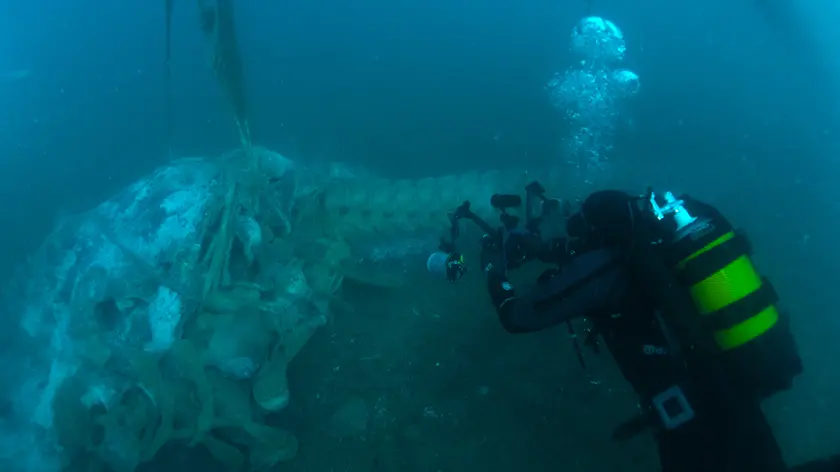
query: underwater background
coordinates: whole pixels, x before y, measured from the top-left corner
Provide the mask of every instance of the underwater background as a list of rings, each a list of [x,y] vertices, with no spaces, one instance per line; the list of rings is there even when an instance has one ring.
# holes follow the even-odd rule
[[[840,19],[840,7],[828,3],[786,13],[781,2],[750,0],[698,2],[635,1],[445,2],[326,1],[237,2],[238,34],[246,73],[253,141],[302,163],[339,162],[389,178],[411,178],[515,168],[568,168],[569,187],[547,190],[564,198],[575,198],[602,187],[642,191],[649,185],[688,192],[715,205],[752,236],[757,264],[773,281],[792,320],[806,370],[793,389],[768,401],[765,408],[791,464],[839,452],[837,355],[840,254],[835,246],[840,195],[836,180],[839,66],[830,52],[840,33],[832,32],[832,19]],[[607,356],[590,357],[587,371],[581,370],[562,329],[521,338],[503,334],[474,276],[456,287],[421,278],[401,288],[379,289],[348,283],[343,290],[348,307],[316,334],[291,367],[292,402],[279,421],[296,431],[301,445],[298,457],[275,470],[457,470],[480,466],[485,470],[656,470],[653,442],[643,436],[619,445],[608,440],[613,427],[634,413],[635,399]],[[167,142],[163,2],[33,0],[0,4],[0,23],[5,39],[0,49],[0,225],[0,280],[6,281],[62,219],[93,207],[174,157],[217,155],[239,145],[230,110],[211,72],[193,1],[174,1],[172,66],[175,130]],[[628,106],[629,119],[616,136],[614,153],[600,168],[568,166],[561,143],[570,125],[548,99],[547,81],[579,60],[568,51],[571,28],[589,12],[619,24],[627,41],[626,65],[641,77],[641,89]],[[330,433],[331,415],[349,400],[374,413],[365,430],[352,435]],[[171,448],[146,468],[190,467],[220,470],[202,451]]]

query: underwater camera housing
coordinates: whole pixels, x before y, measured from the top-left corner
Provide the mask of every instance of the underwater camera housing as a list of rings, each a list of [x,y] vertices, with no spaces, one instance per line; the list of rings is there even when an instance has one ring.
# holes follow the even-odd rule
[[[542,245],[538,227],[544,218],[560,209],[560,200],[545,198],[545,188],[538,182],[534,181],[526,186],[525,209],[525,221],[524,228],[519,228],[520,218],[507,212],[508,209],[522,207],[522,198],[515,194],[493,194],[490,199],[491,206],[499,212],[501,227],[495,228],[471,210],[469,200],[449,212],[450,230],[448,238],[442,238],[438,251],[431,254],[427,260],[427,269],[432,275],[444,277],[451,282],[459,281],[466,273],[466,267],[463,256],[455,244],[460,234],[460,220],[469,220],[479,227],[485,234],[498,236],[508,268],[513,268],[535,257],[536,247]]]

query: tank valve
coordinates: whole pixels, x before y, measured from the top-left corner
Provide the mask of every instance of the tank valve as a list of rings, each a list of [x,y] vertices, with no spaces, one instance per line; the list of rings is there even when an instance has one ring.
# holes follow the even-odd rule
[[[660,206],[656,200],[656,193],[650,192],[650,202],[652,210],[658,220],[663,220],[665,216],[673,214],[677,227],[678,232],[698,219],[691,215],[684,207],[684,201],[675,197],[671,192],[664,193],[665,206]]]

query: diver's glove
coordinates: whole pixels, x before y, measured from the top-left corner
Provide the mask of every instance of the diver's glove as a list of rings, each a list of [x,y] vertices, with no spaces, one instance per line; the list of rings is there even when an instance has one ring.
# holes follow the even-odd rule
[[[481,240],[481,249],[480,258],[481,268],[487,276],[487,287],[493,306],[498,310],[506,300],[515,297],[515,291],[506,276],[506,261],[502,244],[501,234],[485,234]]]
[[[505,274],[506,270],[506,265],[505,258],[502,246],[501,235],[497,234],[486,234],[481,238],[480,247],[480,262],[481,268],[486,274],[497,273]]]

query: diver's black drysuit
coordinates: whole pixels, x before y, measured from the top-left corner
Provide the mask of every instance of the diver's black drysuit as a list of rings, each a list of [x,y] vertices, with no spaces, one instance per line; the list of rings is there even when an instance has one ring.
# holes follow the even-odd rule
[[[752,388],[737,385],[713,365],[690,362],[661,314],[665,310],[693,310],[690,300],[671,295],[681,291],[672,289],[676,283],[651,241],[656,239],[641,211],[629,196],[620,192],[598,192],[586,200],[581,211],[569,219],[569,233],[581,237],[575,251],[569,251],[565,241],[555,241],[537,256],[544,261],[553,259],[559,270],[544,273],[531,293],[518,296],[506,277],[504,257],[493,250],[499,246],[484,244],[482,256],[491,299],[505,330],[515,333],[538,331],[578,317],[589,319],[641,400],[642,416],[618,429],[615,438],[652,427],[656,438],[663,472],[789,471],[783,460],[780,449],[760,407],[761,396]],[[657,414],[656,400],[658,394],[672,390],[677,385],[695,416],[681,425],[668,427],[666,418]],[[801,371],[800,360],[791,341],[780,342],[781,352],[794,372]],[[797,471],[839,471],[840,458],[798,467]],[[789,387],[789,379],[784,379],[775,391]],[[665,402],[660,407],[675,407]]]

